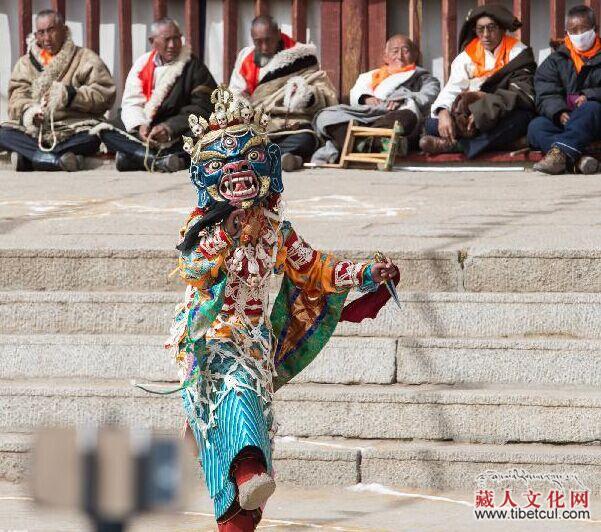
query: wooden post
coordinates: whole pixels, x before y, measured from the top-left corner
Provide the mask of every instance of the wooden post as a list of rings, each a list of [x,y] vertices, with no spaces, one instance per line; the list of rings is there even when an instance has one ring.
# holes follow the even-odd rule
[[[99,51],[99,38],[100,16],[100,0],[86,0],[86,47],[98,53]]]
[[[377,68],[382,65],[382,57],[384,48],[387,38],[387,17],[386,0],[368,0],[368,63],[369,69]]]
[[[200,18],[200,9],[199,0],[185,0],[184,16],[185,24],[186,43],[190,46],[194,54],[199,55],[200,49],[200,30],[199,26]]]
[[[153,0],[153,17],[154,21],[159,20],[167,16],[167,4],[166,0]]]
[[[123,87],[132,65],[132,30],[131,0],[117,0],[118,18],[118,24],[120,40],[120,67],[121,83]]]
[[[232,71],[234,67],[237,53],[237,30],[238,26],[237,21],[238,4],[237,0],[224,0],[223,5],[223,67],[223,83],[227,84],[229,80]]]
[[[19,0],[18,5],[18,14],[19,24],[18,22],[19,32],[20,52],[22,56],[26,53],[27,47],[26,41],[27,37],[32,31],[32,0]]]
[[[306,40],[307,14],[307,4],[306,0],[292,0],[292,36],[296,41],[305,42]]]
[[[520,39],[524,43],[530,45],[530,0],[513,0],[513,11],[516,17],[522,22],[522,26],[516,33],[516,38]]]
[[[551,39],[560,39],[564,37],[565,31],[564,22],[565,24],[565,0],[550,0],[550,35]]]
[[[597,26],[601,25],[600,24],[601,18],[601,0],[584,0],[584,4],[590,7],[594,10],[596,16]]]
[[[321,34],[322,38],[321,55],[321,64],[322,68],[327,74],[335,89],[340,93],[341,87],[341,63],[342,31],[341,24],[342,4],[341,0],[321,0]]]
[[[52,0],[51,3],[51,7],[53,10],[58,12],[62,14],[66,21],[66,0]]]
[[[421,30],[423,11],[423,0],[409,0],[409,36],[416,46],[418,46],[421,50]]]
[[[269,13],[269,5],[268,0],[255,0],[255,16],[264,15],[268,15]]]
[[[366,0],[345,0],[342,15],[342,49],[344,50],[342,70],[342,79],[341,88],[342,98],[346,99],[350,90],[356,81],[360,73],[364,72],[367,66],[367,44],[368,40],[367,21],[367,4]]]
[[[456,0],[442,0],[441,4],[442,18],[442,44],[445,82],[448,78],[451,63],[457,54],[457,9]]]

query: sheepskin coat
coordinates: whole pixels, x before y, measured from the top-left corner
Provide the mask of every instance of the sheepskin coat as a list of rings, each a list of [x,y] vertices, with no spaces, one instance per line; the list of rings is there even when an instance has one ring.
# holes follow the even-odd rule
[[[55,140],[60,143],[78,132],[88,131],[99,123],[115,101],[116,91],[114,81],[107,67],[96,53],[91,50],[76,46],[68,35],[61,49],[46,67],[42,66],[41,51],[32,36],[28,39],[28,53],[19,59],[13,70],[8,89],[9,102],[8,113],[10,120],[1,125],[18,129],[35,138],[39,136],[39,127],[33,124],[33,117],[42,111],[46,117],[42,126],[42,141],[49,145]],[[53,124],[56,138],[50,132]]]
[[[248,98],[253,107],[261,106],[271,115],[271,122],[268,131],[272,134],[277,132],[290,133],[311,129],[311,124],[315,114],[321,109],[338,103],[337,94],[326,73],[319,66],[316,47],[312,44],[296,43],[293,47],[279,51],[268,64],[260,69],[258,85],[250,97],[243,92],[246,84],[240,73],[240,67],[243,61],[254,48],[246,47],[239,53],[229,87],[233,92]]]

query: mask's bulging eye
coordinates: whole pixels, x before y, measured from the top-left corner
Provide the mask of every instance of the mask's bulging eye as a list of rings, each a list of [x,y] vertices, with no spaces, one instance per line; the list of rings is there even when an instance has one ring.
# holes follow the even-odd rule
[[[251,162],[260,162],[265,160],[265,155],[264,151],[256,149],[253,149],[248,152],[247,156],[247,160]]]
[[[223,167],[223,162],[219,160],[211,160],[204,165],[205,169],[208,173],[212,173],[217,171]]]

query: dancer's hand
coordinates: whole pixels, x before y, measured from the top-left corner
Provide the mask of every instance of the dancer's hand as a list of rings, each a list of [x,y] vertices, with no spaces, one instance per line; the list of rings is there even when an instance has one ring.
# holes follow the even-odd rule
[[[387,259],[387,262],[379,262],[372,265],[371,274],[372,272],[372,278],[375,283],[381,283],[393,278],[396,271],[396,267],[391,260]]]
[[[225,222],[224,227],[225,232],[232,238],[238,238],[241,234],[245,217],[245,209],[240,208],[231,212]]]

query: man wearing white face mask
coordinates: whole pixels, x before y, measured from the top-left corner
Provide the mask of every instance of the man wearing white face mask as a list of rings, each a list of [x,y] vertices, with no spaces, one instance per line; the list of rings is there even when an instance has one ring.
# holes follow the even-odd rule
[[[597,173],[601,167],[595,158],[585,155],[587,145],[601,137],[601,41],[597,33],[595,12],[589,7],[582,5],[570,9],[566,18],[567,34],[562,44],[539,66],[534,79],[537,109],[540,116],[530,123],[528,137],[531,146],[542,151],[547,155],[535,165],[533,169],[549,174],[561,174],[572,171],[588,174]]]

